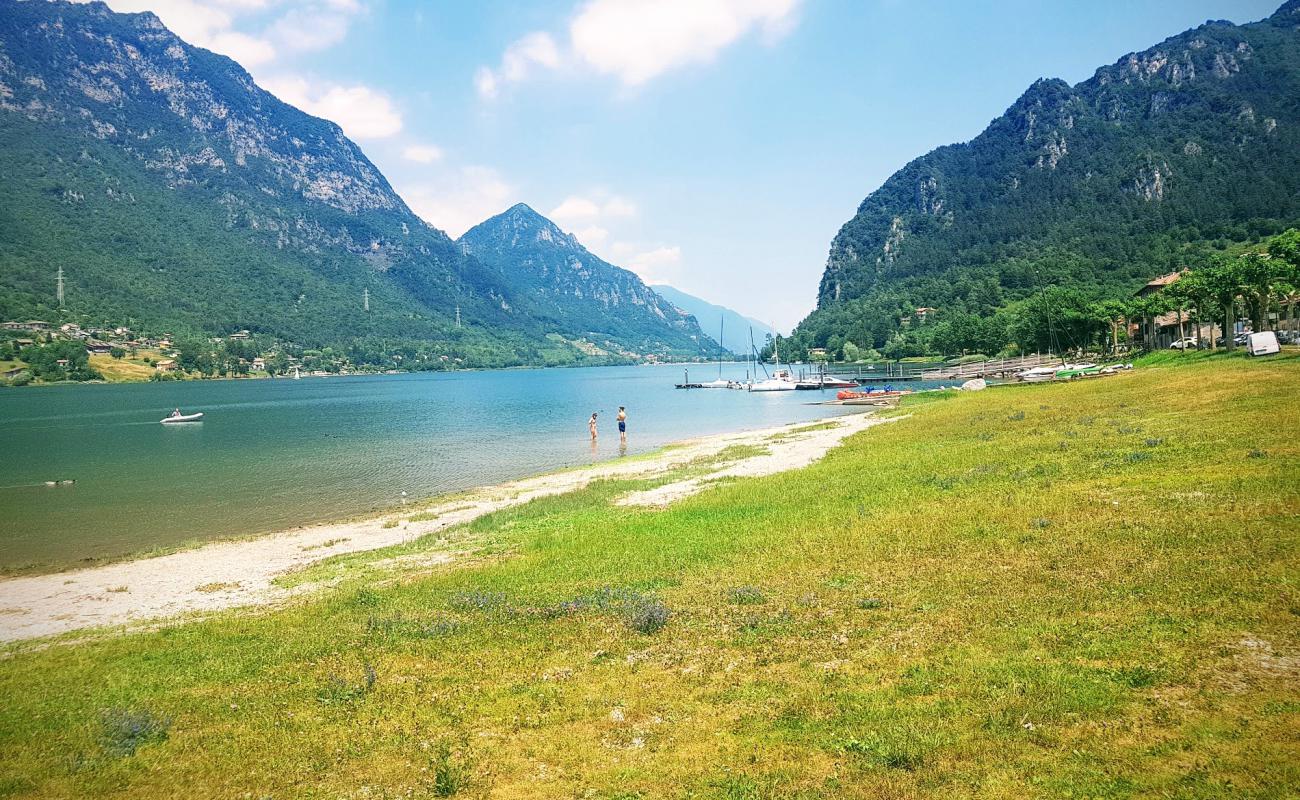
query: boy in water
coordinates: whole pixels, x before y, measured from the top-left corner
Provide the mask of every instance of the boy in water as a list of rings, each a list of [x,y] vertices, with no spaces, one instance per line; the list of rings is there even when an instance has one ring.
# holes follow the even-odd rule
[[[588,422],[591,439],[594,443],[597,438],[597,413],[593,412]]]
[[[616,418],[621,441],[626,443],[626,421],[627,415],[624,407],[620,405]]]

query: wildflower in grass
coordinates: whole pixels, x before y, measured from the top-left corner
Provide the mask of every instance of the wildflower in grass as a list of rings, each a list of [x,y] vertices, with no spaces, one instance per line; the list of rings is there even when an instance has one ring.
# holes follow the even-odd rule
[[[498,609],[507,605],[507,598],[505,594],[498,592],[468,591],[458,593],[452,597],[451,602],[453,606],[467,610],[478,611],[489,611]]]
[[[643,634],[652,634],[665,627],[671,615],[670,610],[663,604],[656,600],[650,600],[641,603],[629,610],[626,616],[626,622],[629,628]]]
[[[733,588],[729,591],[729,596],[730,602],[740,605],[751,605],[760,604],[766,601],[766,598],[762,591],[756,587],[747,585]]]
[[[101,746],[112,756],[127,757],[134,755],[138,748],[146,744],[166,740],[173,720],[169,717],[156,714],[146,709],[110,708],[102,713]]]

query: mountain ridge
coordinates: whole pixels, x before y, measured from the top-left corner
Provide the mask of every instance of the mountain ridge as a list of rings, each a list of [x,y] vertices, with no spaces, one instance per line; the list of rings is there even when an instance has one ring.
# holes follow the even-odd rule
[[[471,228],[456,241],[464,252],[496,268],[514,287],[529,311],[544,323],[558,328],[582,331],[588,344],[625,355],[630,352],[658,356],[708,356],[714,349],[694,318],[671,305],[644,284],[639,277],[592,254],[576,238],[526,204],[521,202]]]
[[[640,359],[645,353],[620,345],[620,355],[596,355],[576,341],[582,331],[557,329],[495,265],[486,265],[413,213],[381,172],[335,123],[306,114],[265,91],[234,60],[185,43],[149,12],[117,14],[102,3],[0,1],[0,174],[8,190],[0,197],[0,319],[59,319],[210,336],[245,330],[295,348],[328,348],[343,358],[406,368],[433,368],[459,363],[480,366],[591,363]],[[66,309],[60,309],[53,295],[55,266],[66,269]],[[665,322],[661,335],[677,340],[681,332]]]
[[[750,351],[749,329],[753,329],[756,337],[754,344],[761,347],[769,334],[773,335],[777,333],[770,324],[742,314],[734,309],[712,302],[665,284],[656,284],[649,287],[673,305],[695,317],[704,333],[732,353],[743,355]],[[725,325],[720,326],[719,321],[725,317]],[[719,341],[716,331],[724,338]]]
[[[1059,79],[1039,79],[971,141],[939,147],[903,166],[867,197],[835,236],[819,286],[817,310],[801,323],[796,334],[808,346],[823,346],[835,335],[875,348],[888,341],[917,306],[983,314],[1051,284],[1071,285],[1096,296],[1118,296],[1132,291],[1149,277],[1184,265],[1199,244],[1256,240],[1300,221],[1300,19],[1300,4],[1292,0],[1264,20],[1242,25],[1213,20],[1098,68],[1091,77],[1073,86]]]

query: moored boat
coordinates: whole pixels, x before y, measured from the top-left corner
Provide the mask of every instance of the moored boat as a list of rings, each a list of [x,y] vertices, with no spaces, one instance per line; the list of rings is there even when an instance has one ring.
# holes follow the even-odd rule
[[[816,390],[831,389],[852,388],[857,386],[856,382],[830,375],[821,375],[812,378],[800,380],[796,382],[796,388],[800,390]]]
[[[837,393],[837,399],[842,401],[866,399],[877,399],[895,397],[900,397],[904,394],[910,393],[910,391],[892,390],[883,390],[867,391],[842,390]]]
[[[749,387],[749,391],[754,392],[789,391],[797,389],[797,383],[787,370],[780,370],[773,373],[773,377],[760,381],[755,381]]]

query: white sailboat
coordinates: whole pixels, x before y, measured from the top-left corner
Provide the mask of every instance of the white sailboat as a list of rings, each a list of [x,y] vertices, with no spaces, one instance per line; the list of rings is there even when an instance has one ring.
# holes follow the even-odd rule
[[[747,387],[752,392],[794,391],[798,385],[789,370],[776,369],[771,376],[762,381],[756,380]],[[779,350],[776,344],[777,339],[773,338],[775,363],[779,368]]]
[[[720,350],[718,361],[718,379],[711,381],[703,382],[698,384],[696,388],[709,389],[723,389],[730,388],[731,382],[722,378],[722,354]],[[720,319],[720,325],[719,346],[721,347],[722,340],[725,327],[725,316]]]

